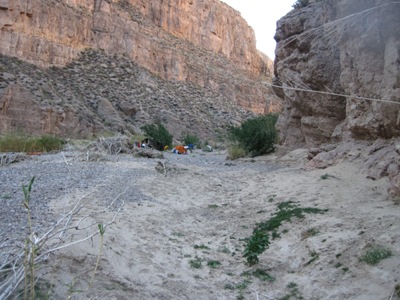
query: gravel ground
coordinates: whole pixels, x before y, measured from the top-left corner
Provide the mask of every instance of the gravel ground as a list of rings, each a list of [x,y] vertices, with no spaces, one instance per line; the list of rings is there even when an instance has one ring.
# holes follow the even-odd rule
[[[22,206],[23,194],[22,185],[28,185],[31,178],[35,176],[30,202],[34,231],[41,231],[58,218],[49,211],[48,203],[53,200],[65,194],[71,193],[76,189],[89,191],[97,185],[104,199],[108,199],[122,191],[127,178],[131,180],[156,173],[154,168],[160,159],[138,158],[126,154],[114,155],[97,154],[96,161],[87,161],[86,153],[78,151],[65,151],[61,152],[36,156],[26,156],[24,160],[0,168],[1,183],[0,188],[0,229],[0,243],[5,240],[14,239],[20,240],[27,233],[27,218],[26,209]],[[187,155],[181,155],[165,152],[163,162],[183,166],[187,168],[202,167],[208,172],[219,173],[230,171],[237,172],[250,168],[259,172],[268,172],[280,167],[269,164],[246,162],[234,162],[226,160],[226,153],[222,152],[209,153],[196,150],[192,153]],[[132,202],[153,201],[133,187],[123,194],[123,200]],[[125,164],[131,162],[141,162],[147,167],[121,168],[121,164]]]

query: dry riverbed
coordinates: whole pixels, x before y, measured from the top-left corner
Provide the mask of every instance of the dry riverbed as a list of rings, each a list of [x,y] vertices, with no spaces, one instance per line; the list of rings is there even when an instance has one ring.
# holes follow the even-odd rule
[[[347,162],[322,170],[306,170],[302,168],[303,156],[290,155],[279,159],[268,156],[251,161],[227,161],[225,152],[206,153],[199,150],[185,156],[164,153],[164,159],[135,158],[131,155],[103,155],[88,160],[87,152],[65,151],[59,153],[37,156],[0,168],[1,185],[0,190],[0,244],[13,244],[17,247],[26,233],[26,212],[21,204],[23,197],[21,185],[27,184],[32,176],[36,176],[32,191],[31,204],[34,228],[39,236],[64,215],[73,210],[78,201],[81,208],[70,221],[75,223],[81,221],[78,230],[71,229],[67,244],[96,232],[97,223],[106,225],[103,242],[99,234],[81,243],[69,246],[53,253],[38,269],[43,294],[49,294],[50,299],[358,299],[396,299],[395,288],[400,278],[400,207],[387,199],[387,179],[371,180],[362,172],[356,162]],[[259,256],[259,264],[248,266],[243,255],[247,239],[251,237],[257,224],[273,218],[279,204],[289,202],[300,208],[318,208],[325,213],[305,213],[303,218],[293,217],[279,226],[266,251]],[[390,250],[392,255],[372,266],[360,259],[372,246],[381,246]],[[162,164],[161,172],[155,169]]]

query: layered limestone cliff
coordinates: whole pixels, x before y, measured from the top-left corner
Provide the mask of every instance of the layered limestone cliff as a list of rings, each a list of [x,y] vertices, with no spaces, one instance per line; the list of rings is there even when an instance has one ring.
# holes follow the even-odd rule
[[[324,167],[346,157],[353,159],[361,149],[369,149],[366,159],[371,178],[376,179],[388,175],[391,181],[390,193],[400,200],[400,141],[400,30],[400,5],[399,1],[381,0],[323,0],[314,2],[303,8],[294,10],[277,22],[275,73],[276,92],[284,101],[284,111],[278,122],[282,144],[287,148],[294,148],[304,146],[321,148],[312,150],[310,156],[317,155],[310,164]],[[341,143],[339,148],[322,144]]]
[[[254,33],[237,11],[217,0],[196,1],[192,0],[149,1],[137,0],[0,0],[0,54],[15,57],[30,63],[44,70],[54,67],[62,69],[80,58],[85,49],[101,50],[108,56],[120,55],[134,62],[136,66],[143,68],[163,80],[180,82],[184,85],[193,85],[225,99],[227,108],[237,106],[236,111],[243,109],[255,113],[280,110],[280,101],[262,82],[271,78],[270,60],[256,50]],[[3,108],[0,112],[3,117],[1,124],[3,130],[15,127],[13,119],[24,117],[10,115],[11,111],[15,112],[19,110],[5,110],[5,102],[18,108],[22,101],[19,95],[37,107],[37,111],[46,111],[55,107],[49,99],[48,107],[43,107],[34,96],[18,79],[18,74],[12,74],[15,80],[7,79],[8,74],[3,74],[0,94],[8,96],[2,100]],[[75,105],[67,108],[57,105],[60,114],[67,114],[82,119]],[[140,111],[140,107],[136,100],[138,95],[132,95],[121,100]],[[113,103],[112,107],[122,120],[124,115],[117,101],[107,100]],[[43,131],[48,132],[48,128],[57,128],[56,132],[63,132],[62,126],[55,123],[51,126],[38,128],[38,132]],[[50,91],[57,91],[57,87],[48,83]],[[60,103],[68,102],[60,93]],[[150,115],[151,119],[160,119],[159,115]],[[84,104],[92,99],[82,99]],[[88,63],[97,64],[96,59]],[[47,118],[41,113],[42,120]]]

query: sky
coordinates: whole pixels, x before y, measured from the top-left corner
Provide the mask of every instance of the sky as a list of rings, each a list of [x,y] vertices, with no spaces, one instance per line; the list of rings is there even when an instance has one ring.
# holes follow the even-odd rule
[[[275,57],[275,41],[273,38],[275,34],[276,26],[276,21],[288,13],[292,9],[292,5],[297,1],[293,0],[279,0],[275,1],[257,0],[221,0],[241,13],[242,16],[253,29],[255,32],[257,43],[257,48],[272,59]]]

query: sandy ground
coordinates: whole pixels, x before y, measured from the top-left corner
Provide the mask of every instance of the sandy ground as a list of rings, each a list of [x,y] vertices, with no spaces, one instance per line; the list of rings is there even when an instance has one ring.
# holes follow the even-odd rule
[[[360,166],[354,163],[344,163],[322,170],[304,170],[297,154],[278,160],[273,157],[258,158],[254,165],[270,165],[279,164],[280,168],[273,170],[251,167],[250,163],[234,162],[233,167],[209,164],[190,165],[190,155],[206,161],[209,156],[224,163],[226,153],[194,153],[184,157],[167,157],[164,161],[173,161],[176,168],[165,175],[155,171],[156,160],[133,159],[103,163],[113,167],[99,186],[93,188],[94,193],[84,199],[85,209],[81,213],[104,209],[105,203],[120,193],[143,195],[141,201],[126,201],[115,223],[106,228],[102,253],[93,283],[89,287],[100,246],[100,237],[96,236],[87,241],[60,251],[46,267],[50,270],[45,278],[51,284],[50,293],[53,299],[351,299],[397,299],[393,292],[400,279],[400,207],[388,200],[387,189],[388,182],[384,179],[373,181],[360,171]],[[256,224],[272,217],[278,204],[286,201],[295,201],[301,207],[315,207],[329,210],[323,214],[307,214],[303,220],[295,218],[279,227],[281,237],[270,241],[271,245],[259,258],[259,264],[249,267],[243,257],[245,239],[250,237]],[[390,249],[393,255],[372,267],[359,259],[370,245],[382,245]],[[51,208],[56,215],[66,211],[86,192],[77,188],[51,202]],[[90,220],[107,223],[114,215],[115,211],[92,216]],[[265,271],[276,280],[265,282],[251,273],[258,269]],[[128,176],[131,170],[143,170],[143,176]],[[320,177],[325,174],[330,174],[326,180]],[[214,260],[214,268],[207,264]],[[202,265],[193,267],[194,261]]]

